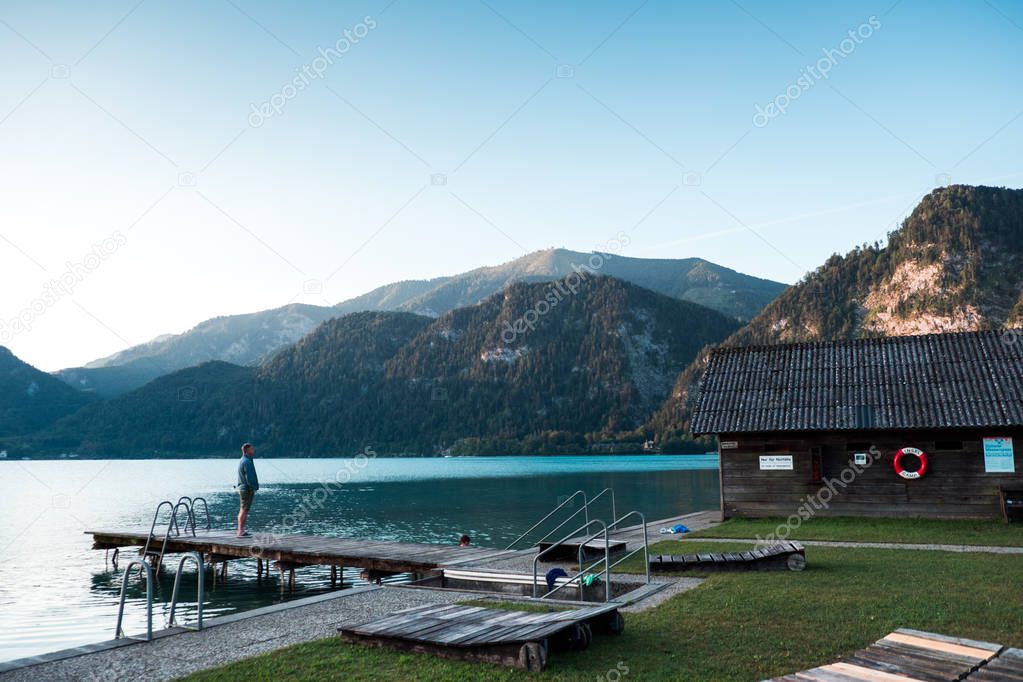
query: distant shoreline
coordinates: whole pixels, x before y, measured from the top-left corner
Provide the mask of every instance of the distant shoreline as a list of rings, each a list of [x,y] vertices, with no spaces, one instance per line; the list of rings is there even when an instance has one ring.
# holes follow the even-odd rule
[[[191,455],[179,453],[132,455],[87,455],[70,453],[65,456],[59,455],[9,456],[0,459],[0,464],[7,462],[36,461],[99,461],[122,460],[138,461],[149,460],[199,460],[203,459],[218,460],[237,459],[238,455],[234,453]],[[632,457],[692,457],[717,456],[718,452],[706,452],[702,453],[588,453],[566,454],[561,453],[547,454],[523,454],[519,453],[496,455],[492,454],[470,455],[428,455],[406,454],[377,454],[374,459],[397,459],[401,458],[418,459],[461,459],[515,457],[543,458],[548,457],[598,457],[609,458]],[[286,455],[262,455],[258,458],[270,460],[277,459],[352,459],[360,455],[331,455],[308,456],[288,454]]]

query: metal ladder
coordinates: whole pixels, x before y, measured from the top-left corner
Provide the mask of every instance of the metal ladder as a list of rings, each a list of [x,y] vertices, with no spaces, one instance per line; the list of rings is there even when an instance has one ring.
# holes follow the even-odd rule
[[[131,639],[141,641],[153,641],[153,593],[156,574],[152,566],[139,557],[129,562],[123,573],[115,632],[115,639]],[[203,630],[204,581],[204,569],[201,555],[197,552],[189,552],[180,558],[175,575],[172,592],[168,625],[190,630]],[[139,565],[146,575],[147,628],[145,638],[126,637],[123,630],[123,617],[126,600],[127,586],[131,576],[131,572],[135,565]],[[177,623],[175,618],[178,599],[180,580],[184,564],[190,560],[195,563],[197,571],[197,626],[186,626]]]
[[[115,632],[115,639],[125,638],[122,626],[127,586],[130,578],[130,574],[135,565],[140,565],[146,576],[147,610],[147,630],[145,639],[139,641],[152,641],[153,591],[154,571],[152,566],[141,558],[130,560],[123,573]],[[139,638],[126,638],[130,640]]]
[[[181,556],[176,570],[171,599],[168,626],[173,627],[179,627],[191,630],[203,630],[204,578],[204,564],[200,552],[191,552]],[[184,564],[190,560],[195,563],[197,572],[197,625],[193,627],[176,624],[175,616],[181,575]]]
[[[616,515],[616,509],[615,494],[613,488],[606,488],[589,499],[583,490],[577,490],[559,504],[550,512],[510,543],[505,549],[510,551],[522,540],[578,497],[582,495],[583,503],[582,507],[570,515],[545,535],[532,544],[537,545],[544,542],[565,526],[573,519],[583,513],[586,524],[590,522],[589,513],[590,507],[603,496],[609,495],[611,506],[612,520]],[[608,528],[614,528],[616,524],[612,523]]]
[[[610,601],[612,592],[612,569],[638,553],[643,551],[646,584],[650,583],[648,528],[644,516],[641,512],[633,510],[616,519],[609,525],[598,519],[590,520],[536,555],[533,560],[533,598],[546,599],[566,587],[576,584],[580,586],[580,597],[583,578],[602,565],[605,585],[605,602]],[[577,537],[578,533],[585,532],[594,525],[599,525],[600,530],[580,540],[577,556],[578,560],[578,573],[559,585],[555,586],[543,595],[539,595],[538,565],[541,558],[558,547]],[[632,516],[639,517],[643,531],[643,544],[612,563],[610,559],[610,541],[609,530]],[[584,567],[583,554],[587,544],[592,541],[598,539],[602,534],[604,543],[604,557]]]
[[[178,499],[177,503],[173,503],[168,500],[161,501],[156,508],[146,542],[140,554],[143,559],[152,555],[152,563],[158,572],[172,531],[176,537],[181,536],[181,527],[178,522],[179,509],[184,508],[186,513],[185,526],[185,532],[191,531],[192,536],[196,537],[196,529],[195,506],[197,502],[202,502],[205,518],[205,530],[211,530],[211,519],[206,500],[201,497],[192,498],[187,496],[183,496]],[[161,511],[165,506],[169,507],[171,511],[161,546],[159,551],[150,549],[151,542],[156,539],[154,533]]]

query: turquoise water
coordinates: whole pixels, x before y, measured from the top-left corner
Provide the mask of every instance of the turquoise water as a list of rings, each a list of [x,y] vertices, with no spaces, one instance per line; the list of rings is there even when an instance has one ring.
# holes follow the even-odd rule
[[[614,488],[618,515],[637,508],[651,520],[718,506],[717,455],[685,456],[292,459],[256,459],[261,485],[251,511],[250,530],[305,533],[354,538],[452,544],[465,532],[477,546],[504,547],[564,498],[580,488],[590,496],[607,487]],[[0,531],[0,661],[112,638],[121,578],[83,532],[91,529],[149,525],[157,501],[183,496],[204,496],[209,502],[214,528],[232,528],[237,511],[237,494],[233,491],[235,460],[126,460],[0,461],[0,491],[5,509]],[[208,587],[204,609],[212,617],[329,590],[329,569],[300,569],[295,594],[284,594],[276,576],[257,584],[254,561],[235,561],[230,565],[228,583]],[[144,630],[144,589],[139,581],[131,585],[125,619],[127,632]],[[164,627],[173,576],[165,570],[158,587],[153,627]],[[610,520],[610,504],[598,503],[592,515]],[[194,600],[194,575],[181,595],[184,602]],[[345,584],[359,584],[358,570],[345,571]]]

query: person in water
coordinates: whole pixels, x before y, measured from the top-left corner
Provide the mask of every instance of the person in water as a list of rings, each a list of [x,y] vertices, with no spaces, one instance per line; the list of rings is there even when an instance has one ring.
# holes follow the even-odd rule
[[[242,456],[238,462],[236,487],[240,497],[240,509],[237,520],[237,537],[249,537],[250,535],[245,529],[246,522],[255,492],[260,488],[253,460],[255,452],[254,447],[251,443],[245,443],[242,447]]]
[[[471,539],[470,536],[464,534],[460,536],[459,547],[469,547],[471,543]]]

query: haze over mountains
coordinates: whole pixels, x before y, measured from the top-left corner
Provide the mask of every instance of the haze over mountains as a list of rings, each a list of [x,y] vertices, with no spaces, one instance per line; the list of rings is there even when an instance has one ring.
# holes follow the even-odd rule
[[[784,284],[748,276],[700,259],[641,259],[609,254],[590,254],[560,249],[535,252],[498,266],[484,267],[449,277],[391,283],[332,307],[296,304],[265,311],[210,319],[181,334],[164,336],[76,368],[63,369],[56,374],[74,387],[107,397],[124,393],[166,373],[215,359],[242,365],[258,364],[286,346],[301,339],[323,321],[347,313],[365,311],[404,311],[434,317],[460,307],[474,305],[516,281],[537,282],[559,279],[579,268],[620,279],[671,297],[698,303],[740,320],[748,320],[785,288]]]
[[[186,358],[184,347],[208,334],[210,347],[231,336],[233,358],[265,358],[258,366],[215,361],[171,372],[119,397],[98,401],[0,351],[0,449],[26,454],[78,451],[88,455],[209,454],[233,451],[241,440],[257,440],[270,455],[349,455],[368,447],[383,454],[600,452],[614,443],[634,451],[650,438],[663,453],[705,447],[688,432],[688,414],[708,351],[717,344],[744,345],[982,329],[1023,328],[1023,190],[950,185],[930,193],[884,244],[867,245],[830,258],[743,323],[737,311],[773,286],[700,261],[644,261],[646,287],[614,277],[569,274],[560,281],[532,281],[536,271],[549,273],[564,266],[563,251],[541,252],[504,270],[485,268],[454,278],[389,285],[368,294],[353,306],[390,306],[396,309],[343,314],[330,307],[330,319],[302,335],[310,311],[298,307],[209,321],[187,339],[159,341]],[[432,314],[490,288],[496,288],[480,302]],[[680,298],[714,299],[728,314]],[[255,350],[277,343],[286,345],[269,359]],[[132,348],[131,363],[160,358]],[[1006,333],[1006,342],[1023,343],[1023,334]],[[302,336],[296,343],[282,341],[289,333]]]

